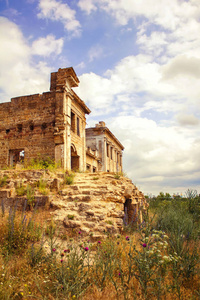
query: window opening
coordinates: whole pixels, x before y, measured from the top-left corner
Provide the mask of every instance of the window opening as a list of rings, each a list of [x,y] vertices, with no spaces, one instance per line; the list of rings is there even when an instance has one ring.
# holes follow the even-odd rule
[[[107,157],[109,157],[109,144],[108,143],[106,144],[107,150]]]
[[[34,129],[34,125],[32,124],[31,123],[29,127],[32,132]]]
[[[15,150],[10,150],[9,153],[9,158],[10,166],[13,166],[17,164],[18,163],[23,163],[24,161],[25,153],[24,149],[13,149]]]
[[[22,124],[18,124],[17,127],[18,132],[22,132]]]
[[[75,115],[71,110],[71,129],[74,133],[75,131]]]
[[[44,130],[47,128],[47,124],[46,123],[42,123],[41,127],[43,131]]]
[[[80,136],[80,127],[79,118],[77,116],[77,135]]]

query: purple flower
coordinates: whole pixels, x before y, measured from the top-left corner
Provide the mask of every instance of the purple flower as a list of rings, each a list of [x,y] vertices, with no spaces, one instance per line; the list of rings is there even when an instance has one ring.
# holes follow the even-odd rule
[[[63,259],[61,259],[61,264],[63,261]]]
[[[57,250],[54,248],[51,250],[54,252]]]
[[[87,251],[90,249],[87,247],[85,247],[84,250]]]
[[[79,231],[78,234],[81,234],[81,231]]]
[[[101,244],[101,241],[98,241],[98,244]]]
[[[121,273],[119,271],[118,275],[121,276]]]
[[[143,243],[142,245],[144,248],[147,247],[146,243]]]
[[[65,249],[64,252],[67,253],[65,252],[70,253],[70,249]]]
[[[127,236],[126,235],[126,240],[129,241],[131,239]]]

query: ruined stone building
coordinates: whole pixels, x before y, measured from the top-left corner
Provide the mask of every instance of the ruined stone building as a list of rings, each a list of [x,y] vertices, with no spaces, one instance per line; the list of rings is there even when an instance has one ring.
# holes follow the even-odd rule
[[[90,155],[92,151],[94,155],[96,154],[97,159],[97,163],[94,167],[94,161],[93,164],[93,168],[97,168],[99,170],[106,172],[122,172],[122,152],[124,148],[123,146],[112,133],[105,125],[105,122],[100,122],[93,128],[86,128],[86,144],[88,148],[86,153],[88,158],[87,157],[87,162],[86,166],[88,171],[89,169],[91,172],[92,164],[89,158],[89,154]]]
[[[124,148],[121,144],[106,126],[104,122],[100,122],[93,128],[86,128],[86,115],[91,112],[87,106],[72,89],[78,86],[79,80],[73,68],[69,68],[59,69],[57,72],[51,73],[51,78],[50,91],[40,94],[36,94],[12,98],[10,102],[0,103],[0,168],[7,166],[12,166],[21,161],[42,158],[52,158],[56,163],[60,163],[63,168],[69,170],[79,170],[83,171],[88,170],[93,172],[98,171],[103,171],[118,172],[122,171],[122,152]]]

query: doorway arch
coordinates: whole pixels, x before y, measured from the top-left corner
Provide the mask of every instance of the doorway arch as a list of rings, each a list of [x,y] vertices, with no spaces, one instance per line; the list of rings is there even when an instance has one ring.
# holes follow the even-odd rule
[[[132,199],[128,198],[126,198],[124,205],[124,220],[126,224],[127,225],[132,224],[136,221],[137,217],[137,205],[132,203]]]
[[[78,169],[79,171],[79,159],[80,157],[77,153],[77,152],[76,148],[74,144],[71,144],[71,170],[77,171]]]

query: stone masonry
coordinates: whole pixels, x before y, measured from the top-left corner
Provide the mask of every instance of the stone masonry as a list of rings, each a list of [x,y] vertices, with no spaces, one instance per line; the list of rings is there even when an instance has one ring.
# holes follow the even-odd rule
[[[78,170],[83,171],[87,170],[92,172],[101,171],[107,171],[122,172],[122,152],[124,148],[121,144],[105,125],[104,121],[97,124],[95,128],[85,130],[86,124],[86,117],[91,111],[72,89],[79,85],[79,80],[73,68],[69,68],[61,69],[51,74],[51,78],[50,91],[42,94],[37,94],[12,98],[10,102],[0,103],[0,168],[7,166],[14,166],[19,162],[28,162],[34,159],[45,159],[49,158],[60,164],[66,170]]]

